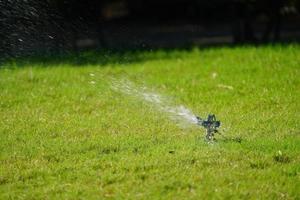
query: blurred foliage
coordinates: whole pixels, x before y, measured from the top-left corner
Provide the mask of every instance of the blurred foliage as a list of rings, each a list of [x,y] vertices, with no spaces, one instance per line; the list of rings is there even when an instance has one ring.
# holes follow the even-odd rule
[[[253,42],[251,34],[251,22],[259,15],[263,14],[271,21],[279,21],[280,9],[285,8],[285,13],[292,11],[299,14],[300,6],[300,0],[266,0],[262,1],[256,0],[212,0],[208,1],[200,0],[97,0],[46,0],[42,1],[34,0],[0,0],[0,55],[16,55],[18,51],[29,52],[33,49],[41,49],[47,47],[47,49],[63,49],[67,40],[70,43],[76,41],[77,34],[84,29],[90,30],[90,26],[94,28],[94,32],[97,32],[98,38],[102,38],[101,27],[104,22],[117,18],[139,20],[141,21],[150,19],[160,23],[164,20],[173,20],[182,19],[196,22],[197,23],[209,24],[212,22],[221,22],[225,21],[229,24],[244,24],[239,27],[233,27],[232,30],[239,30],[233,36],[239,38],[247,38],[240,41],[245,40]],[[247,33],[247,36],[234,36],[242,33]],[[271,23],[270,27],[275,26]],[[28,43],[24,43],[25,39]]]

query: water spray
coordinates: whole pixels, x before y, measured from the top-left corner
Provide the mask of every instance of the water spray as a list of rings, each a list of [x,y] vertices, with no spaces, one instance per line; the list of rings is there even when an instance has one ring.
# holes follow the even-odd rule
[[[203,119],[197,116],[197,124],[200,126],[204,127],[206,130],[206,138],[209,142],[210,141],[214,140],[214,134],[217,133],[218,133],[218,128],[219,128],[221,124],[220,121],[217,121],[215,115],[213,114],[209,114],[207,118],[208,119]]]
[[[188,127],[195,124],[204,127],[206,130],[206,139],[213,142],[215,133],[219,133],[218,130],[221,124],[219,120],[218,122],[214,114],[209,114],[206,120],[199,117],[195,116],[191,110],[182,105],[176,105],[168,98],[158,94],[149,89],[145,86],[140,86],[135,84],[127,79],[111,79],[111,85],[112,89],[126,94],[149,103],[150,104],[159,111],[166,113],[169,118],[173,120],[178,125],[181,127]]]

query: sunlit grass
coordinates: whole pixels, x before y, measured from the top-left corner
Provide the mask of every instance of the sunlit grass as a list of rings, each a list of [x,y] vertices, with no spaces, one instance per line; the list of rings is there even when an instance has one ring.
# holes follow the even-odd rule
[[[135,52],[120,54],[84,53],[77,57],[71,56],[63,58],[21,60],[5,64],[0,70],[0,199],[93,199],[112,198],[135,199],[207,199],[211,198],[260,199],[295,199],[300,197],[300,121],[300,47],[296,45],[280,46],[221,48],[144,52]],[[195,113],[204,116],[213,112],[222,122],[222,132],[225,137],[217,136],[218,141],[211,145],[204,141],[204,130],[193,127],[186,129],[178,127],[164,115],[145,103],[110,89],[110,77],[125,77],[138,84],[144,84],[161,94],[168,96],[177,103],[185,105]]]

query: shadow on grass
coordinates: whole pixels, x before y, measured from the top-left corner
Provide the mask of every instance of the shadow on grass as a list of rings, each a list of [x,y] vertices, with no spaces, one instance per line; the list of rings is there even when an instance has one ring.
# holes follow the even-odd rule
[[[240,137],[226,137],[224,136],[216,140],[219,142],[228,143],[242,143],[243,139]]]
[[[95,51],[97,50],[76,52],[44,54],[40,55],[22,56],[16,57],[4,58],[0,59],[0,68],[19,68],[31,66],[32,67],[55,67],[65,65],[77,67],[90,66],[95,66],[104,67],[108,65],[115,65],[137,63],[146,61],[150,60],[167,59],[179,59],[184,57],[187,53],[196,49],[202,50],[224,48],[258,47],[263,46],[285,46],[299,43],[277,43],[275,44],[246,44],[242,45],[226,44],[219,44],[196,46],[185,46],[174,48],[167,48],[149,49],[145,48],[141,49],[129,49],[115,50],[111,49],[103,50]]]
[[[112,50],[102,50],[98,51],[92,50],[90,51],[72,52],[60,54],[48,54],[40,55],[24,56],[9,58],[2,59],[0,62],[0,67],[13,68],[19,68],[31,66],[44,67],[55,67],[65,65],[77,67],[90,66],[95,66],[104,67],[108,65],[115,65],[135,63],[144,62],[142,61],[157,59],[164,59],[179,58],[184,51],[188,52],[192,49],[165,49],[149,50],[143,49],[139,50],[135,49],[136,50],[124,50],[120,51]],[[172,51],[172,54],[169,53]]]

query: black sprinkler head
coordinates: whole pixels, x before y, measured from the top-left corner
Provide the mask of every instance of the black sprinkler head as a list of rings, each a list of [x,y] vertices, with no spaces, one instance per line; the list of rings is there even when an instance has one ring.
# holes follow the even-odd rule
[[[206,120],[202,119],[201,118],[197,116],[197,120],[198,120],[197,124],[200,126],[203,126],[206,130],[206,139],[209,140],[209,141],[214,139],[214,133],[217,133],[218,131],[217,129],[219,128],[221,124],[220,121],[217,121],[215,115],[213,114],[209,114]]]

